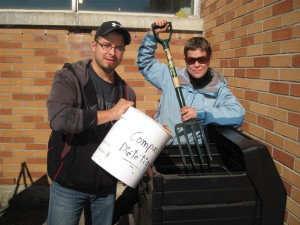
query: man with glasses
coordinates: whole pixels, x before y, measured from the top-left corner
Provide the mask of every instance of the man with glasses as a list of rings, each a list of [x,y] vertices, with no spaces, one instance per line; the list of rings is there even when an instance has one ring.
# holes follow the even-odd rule
[[[126,45],[130,45],[131,39],[129,32],[117,21],[109,21],[103,23],[97,30],[91,46],[93,55],[92,59],[78,61],[56,72],[51,91],[47,103],[49,120],[52,131],[49,141],[48,158],[47,157],[48,174],[51,179],[49,207],[47,225],[78,225],[83,209],[85,209],[85,224],[102,225],[112,225],[117,180],[94,162],[91,158],[94,153],[112,126],[130,106],[135,106],[136,96],[134,92],[118,74],[115,70],[122,60]]]
[[[225,77],[221,74],[209,67],[212,53],[211,46],[205,38],[201,37],[194,37],[188,40],[184,47],[184,54],[186,66],[182,69],[176,68],[178,78],[186,105],[180,108],[169,70],[167,65],[155,59],[155,52],[157,48],[157,42],[151,30],[144,38],[138,52],[138,59],[137,63],[140,71],[149,82],[162,91],[159,108],[155,117],[159,123],[168,127],[172,133],[173,139],[168,142],[169,145],[177,145],[178,143],[175,132],[175,125],[187,121],[195,119],[201,121],[203,125],[213,124],[237,127],[241,125],[243,121],[245,113],[244,109],[235,96],[228,89]],[[167,31],[169,27],[166,19],[159,19],[154,22],[157,25],[155,31],[157,34]],[[193,136],[189,143],[193,142]]]

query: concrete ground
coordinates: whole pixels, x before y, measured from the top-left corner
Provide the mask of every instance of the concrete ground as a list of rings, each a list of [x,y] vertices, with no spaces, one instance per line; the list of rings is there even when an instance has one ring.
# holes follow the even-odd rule
[[[13,194],[15,187],[8,188],[4,188],[0,189],[1,194],[0,203],[0,225],[47,225],[48,200],[45,196],[49,197],[48,189],[33,186],[20,189],[17,194]],[[125,216],[119,221],[118,225],[134,225],[133,220],[129,220],[130,216]],[[125,187],[119,182],[117,190],[117,196],[121,194]],[[84,216],[82,216],[79,225],[85,225],[84,220]],[[3,203],[8,202],[5,204]],[[44,198],[41,197],[44,196]]]
[[[28,208],[14,208],[10,207],[0,212],[0,225],[47,225],[47,208],[36,209]],[[125,216],[119,221],[117,225],[134,225],[132,217],[132,215],[128,215],[130,216]],[[85,225],[84,221],[84,217],[82,217],[80,221],[79,225]]]

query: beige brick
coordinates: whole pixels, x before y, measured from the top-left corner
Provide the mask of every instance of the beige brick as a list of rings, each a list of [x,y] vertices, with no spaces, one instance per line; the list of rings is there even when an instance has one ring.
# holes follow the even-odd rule
[[[223,42],[219,44],[220,48],[220,50],[225,50],[230,48],[230,42],[228,41],[224,42]]]
[[[235,56],[235,50],[233,49],[231,49],[224,52],[224,58],[234,58]]]
[[[268,107],[267,112],[267,116],[275,119],[286,123],[288,119],[288,112],[289,111],[285,110],[275,107],[270,107],[272,106]]]
[[[299,53],[300,51],[300,40],[296,39],[298,40],[289,40],[282,42],[282,53],[295,53],[293,52]]]
[[[1,122],[18,122],[22,121],[21,116],[13,115],[0,115]]]
[[[29,101],[23,103],[25,109],[26,108],[45,108],[46,106],[46,101],[40,101],[28,102]]]
[[[25,79],[19,79],[11,78],[7,80],[1,80],[3,81],[7,81],[2,85],[14,87],[18,86],[33,85],[33,80]]]
[[[235,32],[235,38],[242,37],[246,36],[247,34],[247,28],[248,27],[244,26],[240,28],[238,28]]]
[[[247,112],[245,116],[245,120],[246,120],[254,124],[257,124],[257,114],[256,113],[248,112]]]
[[[15,150],[17,151],[13,151],[13,156],[17,158],[24,158],[28,157],[28,150]]]
[[[14,171],[16,166],[15,165],[7,164],[3,164],[5,163],[1,164],[0,165],[0,171]]]
[[[279,107],[294,111],[299,112],[300,112],[300,98],[287,97],[283,96],[279,96],[278,99],[278,105]]]
[[[231,76],[235,75],[234,74],[234,69],[230,68],[225,68],[227,69],[223,69],[225,70],[221,73],[225,74],[226,77]]]
[[[31,72],[27,71],[23,71],[22,73],[22,77],[25,78],[38,78],[45,77],[45,72],[41,71],[29,71]],[[54,72],[53,73],[54,75]]]
[[[277,98],[274,94],[266,93],[262,93],[264,92],[258,94],[258,101],[267,105],[269,105],[276,106],[277,104]]]
[[[13,158],[6,157],[8,158],[3,158],[3,164],[10,164],[21,165],[22,163],[23,161],[24,163],[24,159],[23,157],[19,158],[11,157]],[[17,176],[14,177],[17,177],[18,176],[18,172],[17,174],[16,172]]]
[[[262,104],[254,102],[253,101],[250,105],[250,111],[263,115],[267,115],[268,110],[268,106],[266,106]]]
[[[35,172],[36,171],[40,171],[38,172],[46,173],[47,171],[47,165],[46,164],[42,165],[40,164],[36,164],[38,165],[34,165]]]
[[[18,101],[3,101],[5,102],[1,102],[1,107],[6,108],[11,108],[22,107],[22,102]]]
[[[249,24],[247,27],[247,33],[250,34],[254,34],[262,32],[263,24],[262,22],[255,22],[257,23]]]
[[[264,129],[260,126],[258,126],[254,124],[249,124],[249,131],[247,132],[252,133],[250,134],[260,139],[264,139],[265,137],[264,133]]]
[[[160,95],[147,95],[143,97],[145,98],[144,99],[147,101],[158,101],[158,100],[160,97]]]
[[[300,219],[296,217],[296,216],[291,213],[289,213],[288,220],[288,225],[299,225],[300,223]]]
[[[265,7],[260,9],[260,10],[255,11],[254,14],[255,21],[261,21],[267,18],[270,18],[272,15],[272,8],[270,5],[269,7]]]
[[[294,188],[293,189],[292,194],[292,198],[298,203],[300,203],[300,189]]]
[[[277,17],[272,17],[263,21],[263,29],[264,31],[271,30],[277,28],[282,27],[282,16],[275,16]]]
[[[293,38],[296,38],[300,37],[300,25],[297,25],[293,27]]]
[[[148,102],[142,101],[144,102],[137,102],[137,108],[147,109],[158,108],[158,102]]]
[[[234,19],[234,20],[229,22],[230,26],[230,30],[233,30],[240,27],[242,22],[241,19],[242,18],[238,18]]]
[[[287,198],[286,209],[292,212],[296,217],[300,218],[300,204],[296,202],[292,198],[288,197]],[[293,178],[297,176],[293,174],[292,175],[288,174],[283,174],[286,175],[292,176],[293,180],[293,181],[297,178]],[[300,178],[298,175],[298,180],[300,180]],[[289,178],[291,179],[290,176]],[[298,187],[299,189],[299,186]]]
[[[279,148],[283,148],[284,146],[284,138],[282,136],[272,132],[266,130],[265,132],[265,136],[264,140],[270,144],[275,146]]]
[[[241,39],[232,39],[234,40],[230,40],[229,43],[229,48],[237,48],[241,47]]]
[[[243,79],[239,80],[239,87],[246,89],[250,89],[250,85],[251,85],[248,79]]]
[[[12,70],[17,71],[33,71],[35,67],[35,65],[33,64],[13,64],[12,66]]]
[[[247,56],[252,56],[261,55],[262,53],[262,45],[255,45],[253,46],[247,46]]]
[[[290,55],[281,55],[279,56],[274,56],[270,57],[270,66],[273,67],[291,67],[292,65],[292,56]]]
[[[13,115],[33,115],[35,111],[34,109],[30,109],[16,108],[17,109],[13,109],[12,112]]]
[[[263,45],[263,48],[262,53],[265,54],[277,54],[281,53],[281,43],[275,42],[277,43],[267,43]]]
[[[12,126],[12,129],[35,129],[35,124],[24,122],[26,123],[18,122],[20,123],[16,123],[14,122]]]
[[[275,123],[275,132],[280,134],[293,140],[297,140],[297,128],[294,126],[288,125],[284,123],[277,121]]]
[[[239,9],[235,11],[236,13],[236,17],[240,17],[245,16],[248,12],[248,7],[246,6],[242,6],[238,8]]]
[[[300,173],[300,159],[299,158],[295,158],[295,167],[294,168],[296,172]]]
[[[300,144],[299,142],[287,139],[286,138],[285,143],[284,149],[291,153],[292,154],[298,157],[298,158],[300,157],[300,153],[299,148],[300,150]]]
[[[264,6],[263,2],[259,1],[245,0],[244,0],[244,4],[248,4],[248,11],[250,12],[259,10],[259,9],[264,7]]]
[[[217,35],[221,34],[222,35],[229,30],[230,30],[230,26],[229,23],[225,23],[227,24],[224,24],[215,28],[214,30],[214,34]]]
[[[278,69],[274,69],[262,68],[260,73],[260,77],[263,79],[275,80],[279,80],[279,74],[280,70]]]
[[[280,72],[280,80],[289,81],[300,81],[300,77],[299,75],[300,69],[281,69]]]
[[[251,80],[250,83],[251,83],[250,88],[253,90],[268,91],[269,89],[269,82],[264,80]]]
[[[18,34],[14,34],[2,33],[0,37],[0,40],[7,41],[12,41],[10,40],[19,41],[24,41],[22,42],[28,41],[32,41],[34,39],[33,36],[34,35],[28,34],[22,34],[24,35]]]
[[[248,57],[244,57],[239,59],[239,63],[240,67],[253,67],[254,64],[253,59],[253,58]]]

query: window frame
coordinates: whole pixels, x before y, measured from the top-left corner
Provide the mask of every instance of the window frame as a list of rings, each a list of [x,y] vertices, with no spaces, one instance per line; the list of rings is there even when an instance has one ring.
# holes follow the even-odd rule
[[[109,20],[117,20],[127,28],[138,29],[149,29],[151,22],[159,18],[165,18],[172,22],[173,30],[194,32],[198,33],[202,33],[203,29],[203,20],[200,16],[178,17],[174,15],[170,14],[137,13],[130,13],[122,12],[118,13],[114,12],[94,11],[78,11],[78,0],[72,0],[72,10],[36,10],[0,9],[0,26],[55,26],[89,28],[97,27],[102,23]],[[196,8],[200,11],[200,6],[197,5]],[[188,26],[185,24],[191,24],[194,26]],[[195,1],[199,4],[200,0]],[[198,14],[200,12],[194,12]]]

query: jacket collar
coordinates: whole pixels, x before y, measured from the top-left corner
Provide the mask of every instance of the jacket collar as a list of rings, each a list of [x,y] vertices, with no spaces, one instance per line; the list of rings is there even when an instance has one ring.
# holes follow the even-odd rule
[[[189,92],[196,93],[201,93],[215,96],[221,87],[225,86],[226,85],[226,81],[224,77],[221,74],[214,70],[210,68],[209,69],[210,71],[212,76],[212,80],[203,88],[199,89],[194,89],[191,83],[186,69],[185,69],[183,74],[179,74],[178,77],[179,82],[182,88],[188,90]]]

